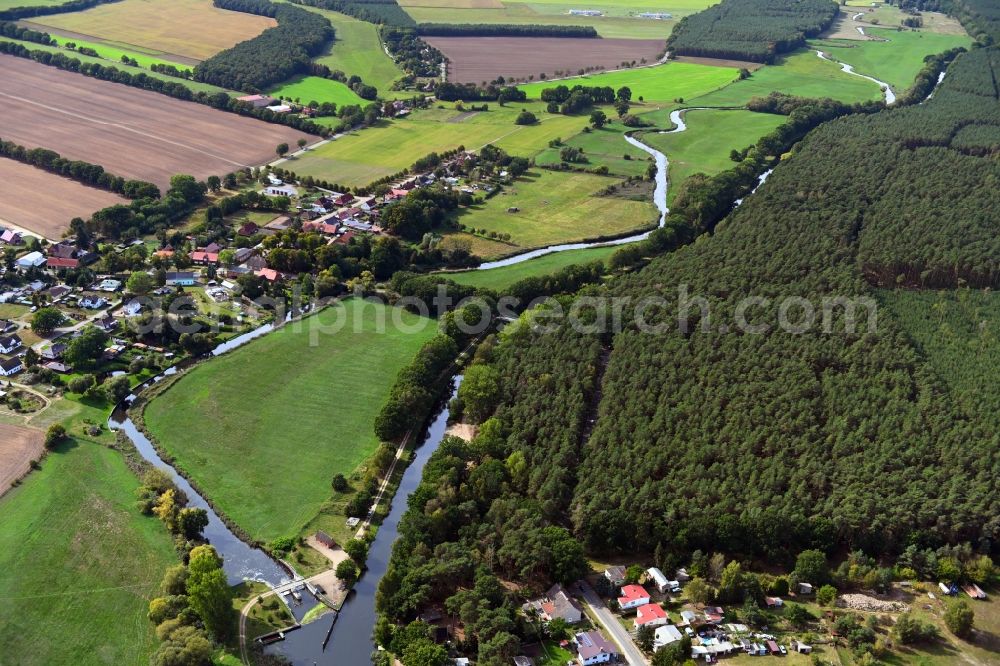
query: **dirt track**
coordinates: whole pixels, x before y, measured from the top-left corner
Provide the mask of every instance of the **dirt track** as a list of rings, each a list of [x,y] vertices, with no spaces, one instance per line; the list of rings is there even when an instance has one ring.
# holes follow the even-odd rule
[[[203,178],[266,162],[275,156],[275,148],[280,142],[294,145],[299,138],[318,139],[292,129],[217,110],[191,102],[185,102],[152,92],[82,76],[12,56],[0,55],[0,102],[3,108],[2,138],[31,147],[45,147],[56,151],[65,157],[97,163],[116,175],[150,181],[164,189],[172,175],[183,173]]]
[[[44,448],[44,437],[41,431],[17,426],[0,424],[0,495],[6,492],[14,481],[21,477],[29,471],[31,461],[39,458]]]
[[[85,186],[77,182],[10,159],[0,158],[0,227],[6,222],[36,233],[51,240],[58,240],[69,227],[69,221],[74,217],[88,218],[96,210],[119,203],[128,203],[128,200],[106,191]]]
[[[543,73],[552,78],[560,70],[572,73],[589,66],[602,66],[611,71],[623,61],[639,61],[645,57],[650,64],[657,60],[664,47],[664,40],[517,37],[429,37],[424,39],[445,54],[450,61],[448,73],[449,81],[478,83],[494,79],[498,76],[522,78]]]

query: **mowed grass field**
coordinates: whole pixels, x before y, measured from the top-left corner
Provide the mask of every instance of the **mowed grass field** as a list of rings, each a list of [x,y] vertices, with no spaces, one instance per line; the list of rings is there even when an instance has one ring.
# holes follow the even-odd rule
[[[572,172],[556,172],[542,169],[530,171],[483,204],[462,210],[457,220],[465,227],[511,234],[512,251],[620,234],[639,228],[652,226],[659,217],[652,201],[637,201],[616,197],[596,196],[597,191],[620,181],[614,177]],[[507,212],[512,208],[517,208],[518,212]]]
[[[16,43],[20,44],[31,50],[39,50],[51,53],[59,53],[79,60],[84,63],[106,66],[112,65],[119,70],[135,75],[140,73],[149,77],[181,84],[196,92],[204,92],[208,93],[225,92],[231,95],[243,94],[210,84],[187,80],[151,71],[143,67],[125,65],[118,61],[111,62],[107,48],[102,46],[98,53],[103,57],[94,57],[85,55],[59,47],[38,44],[4,37],[0,37],[0,41]],[[175,66],[181,67],[180,63],[170,62]]]
[[[695,173],[716,174],[735,165],[729,157],[732,149],[741,149],[754,143],[761,137],[787,121],[785,116],[752,112],[745,110],[690,110],[683,115],[687,128],[684,132],[663,134],[658,132],[648,132],[641,134],[642,141],[666,154],[668,159],[668,204],[673,201],[683,181]]]
[[[623,176],[644,176],[651,161],[648,154],[629,144],[625,140],[623,132],[628,129],[616,121],[607,124],[605,127],[588,132],[582,132],[569,139],[563,141],[563,145],[577,148],[583,151],[588,160],[587,164],[588,168],[607,166],[610,173]],[[537,165],[551,165],[560,163],[562,146],[554,146],[543,150],[536,158]]]
[[[538,277],[548,275],[573,264],[583,264],[598,260],[605,261],[621,246],[607,246],[555,253],[508,266],[483,270],[475,270],[441,274],[460,284],[478,288],[484,288],[501,291],[517,281],[531,277]]]
[[[191,67],[181,62],[159,57],[159,53],[151,53],[135,48],[124,48],[100,41],[90,41],[56,35],[51,35],[61,47],[70,42],[78,47],[85,47],[93,49],[104,59],[116,61],[116,66],[120,63],[123,56],[136,60],[140,67],[147,69],[153,65],[170,65],[182,70],[190,70]],[[66,54],[71,55],[72,51]]]
[[[294,78],[266,92],[271,95],[307,104],[313,101],[321,103],[328,102],[341,106],[356,104],[368,104],[344,83],[316,76],[305,76]]]
[[[627,85],[631,90],[634,101],[642,97],[645,102],[669,103],[678,98],[686,99],[722,88],[738,78],[738,69],[679,62],[669,62],[659,66],[619,71],[614,71],[556,81],[544,81],[518,86],[532,99],[539,99],[543,89],[564,85],[571,88],[575,85],[592,86],[610,86],[616,89]]]
[[[135,507],[135,490],[140,483],[125,465],[119,453],[96,443],[63,446],[44,460],[41,467],[0,500],[0,626],[1,662],[26,666],[48,666],[52,664],[145,664],[158,643],[146,616],[148,599],[156,595],[164,569],[178,561],[168,532],[156,518],[142,516]]]
[[[678,18],[697,12],[714,3],[709,0],[626,0],[620,3],[601,0],[596,3],[575,3],[568,0],[528,0],[524,1],[494,0],[403,0],[399,3],[417,22],[538,24],[557,25],[592,25],[602,37],[636,39],[666,39]],[[640,19],[636,15],[644,12],[664,12],[672,14],[672,20]],[[605,15],[598,17],[576,16],[568,14],[571,9],[601,10]]]
[[[327,53],[316,58],[315,62],[323,64],[333,69],[345,72],[348,76],[357,74],[366,84],[375,86],[382,97],[392,98],[393,94],[390,88],[395,81],[402,77],[403,73],[383,49],[376,25],[333,11],[302,5],[302,8],[318,13],[328,19],[335,30],[336,40]]]
[[[256,36],[266,29],[276,25],[275,19],[215,8],[210,0],[123,0],[98,6],[84,11],[33,18],[34,23],[126,45],[131,45],[199,60],[203,60],[237,43]]]
[[[331,479],[339,472],[349,476],[379,446],[372,426],[400,369],[412,360],[420,346],[437,332],[435,323],[404,311],[351,298],[342,306],[332,306],[300,322],[282,328],[228,354],[198,365],[148,404],[144,413],[147,427],[178,464],[229,517],[255,537],[265,541],[281,536],[297,534],[331,496]],[[386,322],[380,333],[379,321]]]
[[[860,73],[875,77],[888,83],[897,91],[902,91],[910,87],[921,68],[925,56],[940,53],[952,48],[971,45],[972,41],[968,36],[936,33],[924,31],[902,31],[865,27],[866,33],[889,41],[859,40],[824,40],[815,42],[815,46],[827,52],[831,57],[851,65]]]
[[[813,50],[803,49],[779,58],[778,64],[766,66],[754,72],[750,78],[736,82],[720,90],[701,96],[692,96],[685,101],[691,106],[743,106],[752,98],[765,96],[771,92],[778,91],[800,96],[814,98],[830,97],[841,101],[850,103],[882,98],[882,93],[878,85],[870,81],[842,72],[838,64],[820,59]]]
[[[360,186],[410,167],[416,160],[434,151],[441,152],[462,146],[473,151],[487,144],[495,144],[515,155],[531,156],[547,146],[551,139],[575,135],[586,125],[588,116],[566,116],[546,113],[540,102],[501,107],[491,103],[488,111],[470,115],[457,112],[451,104],[444,108],[419,111],[406,118],[380,121],[377,126],[353,133],[322,145],[288,162],[286,166],[300,176],[310,175],[348,186]],[[531,126],[516,126],[514,120],[522,108],[531,109],[541,121]]]

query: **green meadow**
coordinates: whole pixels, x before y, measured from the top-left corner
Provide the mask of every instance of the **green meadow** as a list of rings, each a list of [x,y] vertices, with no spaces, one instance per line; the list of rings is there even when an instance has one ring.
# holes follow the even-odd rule
[[[52,36],[61,47],[68,43],[72,43],[79,47],[85,47],[93,49],[98,53],[100,57],[120,63],[122,56],[126,56],[137,61],[140,67],[147,69],[153,65],[168,65],[173,66],[182,71],[191,69],[191,66],[157,56],[155,53],[146,53],[134,48],[125,48],[112,44],[64,37],[59,35]]]
[[[831,57],[853,66],[857,72],[874,77],[889,83],[895,91],[903,91],[909,87],[923,65],[923,58],[928,55],[940,53],[959,46],[969,46],[973,40],[967,36],[934,33],[925,31],[902,31],[865,27],[866,33],[888,41],[834,40],[815,41],[815,46],[827,52]]]
[[[508,266],[490,269],[446,273],[442,275],[460,284],[478,288],[484,288],[501,291],[517,281],[531,277],[539,277],[551,274],[570,265],[587,263],[599,260],[605,261],[619,246],[606,246],[555,253]]]
[[[664,134],[657,132],[642,133],[641,140],[667,154],[669,176],[668,203],[672,201],[684,180],[695,173],[716,174],[735,165],[730,158],[730,152],[734,149],[741,149],[756,142],[759,138],[787,121],[786,116],[758,113],[745,110],[690,110],[683,115],[687,128],[684,132]]]
[[[392,97],[391,85],[404,75],[383,49],[376,25],[333,11],[302,5],[304,9],[320,14],[330,21],[335,30],[336,40],[327,53],[316,58],[316,62],[326,65],[332,69],[342,71],[348,75],[359,75],[365,83],[376,87],[381,97]]]
[[[316,76],[305,76],[303,77],[296,77],[268,91],[270,95],[292,100],[307,104],[314,101],[320,103],[330,102],[335,104],[339,107],[354,104],[368,104],[344,83]]]
[[[231,95],[242,95],[240,93],[209,84],[187,80],[151,71],[145,68],[125,65],[117,61],[112,63],[107,58],[87,56],[55,46],[43,45],[4,37],[0,37],[0,41],[11,42],[21,44],[31,50],[39,50],[51,53],[60,53],[79,60],[83,63],[98,64],[105,66],[112,65],[121,71],[129,72],[131,74],[142,74],[149,77],[182,84],[195,92],[204,92],[209,93],[224,92]],[[97,51],[103,55],[107,49]]]
[[[457,219],[468,228],[510,234],[511,252],[605,236],[618,235],[638,228],[649,227],[658,219],[658,213],[649,199],[639,201],[609,196],[596,196],[597,192],[611,184],[619,182],[617,178],[584,173],[560,172],[537,169],[529,172],[482,204],[463,210]]]
[[[118,452],[96,443],[84,442],[64,445],[44,459],[40,470],[32,472],[22,484],[0,499],[0,638],[3,656],[0,662],[26,666],[58,664],[145,664],[158,643],[146,615],[149,598],[155,596],[165,567],[178,562],[170,535],[156,518],[142,516],[136,509],[134,492],[139,483]]]
[[[470,114],[457,111],[452,105],[417,112],[406,118],[380,121],[376,126],[343,137],[315,148],[289,162],[287,167],[301,176],[310,175],[348,186],[360,186],[410,167],[416,160],[434,151],[442,152],[462,146],[473,151],[487,144],[495,144],[516,155],[530,156],[542,149],[554,138],[573,136],[587,124],[587,116],[567,116],[545,113],[543,105],[536,103],[502,107],[491,103],[488,111]],[[516,125],[514,120],[522,108],[530,108],[541,121],[528,126]]]
[[[669,62],[662,65],[628,70],[613,71],[555,81],[542,81],[519,86],[532,99],[539,99],[542,90],[560,85],[571,87],[575,85],[592,86],[610,86],[616,89],[626,85],[631,89],[633,99],[638,101],[641,96],[645,102],[670,103],[677,99],[686,99],[721,89],[738,77],[738,69],[680,62]]]
[[[622,133],[627,129],[618,122],[613,122],[600,129],[595,129],[589,132],[581,132],[563,142],[561,146],[555,146],[544,149],[536,158],[536,164],[541,165],[552,165],[561,163],[560,154],[563,146],[569,146],[581,150],[587,158],[587,168],[607,166],[610,173],[622,176],[642,176],[646,174],[650,159],[647,153],[636,148],[626,142]]]
[[[720,90],[701,96],[692,96],[685,101],[692,106],[744,106],[752,97],[761,97],[775,91],[812,98],[828,97],[850,103],[882,98],[882,94],[878,86],[873,82],[842,72],[838,64],[820,59],[813,50],[803,49],[792,54],[781,57],[777,64],[766,66],[756,71],[747,79],[736,82]]]
[[[174,456],[178,467],[188,473],[223,512],[254,537],[266,541],[279,537],[296,535],[331,497],[331,478],[339,472],[349,477],[379,446],[372,427],[399,370],[413,358],[421,345],[436,333],[435,323],[402,310],[351,298],[298,322],[287,325],[223,356],[199,364],[150,401],[145,410],[145,424],[164,449]]]

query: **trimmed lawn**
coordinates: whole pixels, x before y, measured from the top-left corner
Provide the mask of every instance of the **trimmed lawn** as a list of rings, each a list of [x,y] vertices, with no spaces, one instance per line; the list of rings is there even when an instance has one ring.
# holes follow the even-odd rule
[[[301,5],[305,9],[320,14],[329,20],[335,29],[336,39],[328,53],[315,59],[316,62],[326,65],[332,69],[345,72],[348,76],[359,75],[366,84],[375,86],[379,91],[380,96],[392,98],[393,92],[389,90],[393,82],[402,77],[403,73],[383,49],[376,25],[333,11]]]
[[[608,246],[555,253],[509,266],[485,270],[447,273],[440,274],[458,283],[478,288],[485,288],[501,291],[521,279],[549,275],[569,265],[587,263],[599,260],[605,260],[621,246]]]
[[[359,131],[322,145],[288,162],[287,168],[302,176],[310,175],[346,186],[361,186],[409,167],[418,159],[434,151],[442,152],[462,146],[474,151],[487,144],[495,144],[515,155],[531,156],[547,146],[551,139],[575,135],[587,124],[587,116],[566,116],[546,113],[540,102],[501,107],[491,103],[488,111],[466,117],[451,106],[420,111],[404,119],[380,121],[377,126]],[[541,121],[531,126],[514,125],[514,120],[522,108],[532,110]]]
[[[915,77],[922,67],[924,56],[940,53],[955,47],[971,45],[972,41],[968,36],[941,34],[923,31],[897,31],[893,29],[880,29],[865,27],[867,33],[890,41],[826,40],[816,42],[816,47],[822,49],[832,57],[853,66],[857,72],[888,82],[895,91],[903,91],[911,86]]]
[[[316,76],[300,76],[292,79],[268,91],[268,94],[307,104],[313,101],[321,103],[328,102],[336,104],[338,107],[355,104],[363,105],[369,103],[361,98],[344,83]]]
[[[277,25],[275,19],[215,8],[210,0],[171,0],[167,3],[156,0],[124,0],[118,2],[96,6],[85,11],[32,18],[32,23],[82,34],[128,46],[135,46],[199,60],[203,60],[242,41],[253,38],[268,28]]]
[[[372,426],[400,369],[412,359],[421,345],[436,333],[435,323],[404,311],[352,298],[297,323],[286,326],[228,354],[196,366],[148,404],[145,413],[146,424],[155,437],[224,513],[256,538],[266,541],[282,536],[296,535],[331,497],[330,479],[339,472],[349,477],[379,446]]]
[[[651,227],[659,217],[652,201],[635,201],[622,198],[595,196],[599,190],[618,182],[617,178],[583,173],[559,172],[537,169],[529,172],[481,205],[462,210],[457,220],[468,228],[511,234],[511,241],[520,250],[614,235],[640,228]],[[514,207],[518,208],[518,212],[507,212]]]
[[[781,57],[776,65],[768,65],[754,72],[750,78],[735,82],[721,90],[686,100],[689,106],[744,106],[752,97],[762,97],[775,91],[811,98],[829,97],[845,102],[850,103],[882,98],[882,93],[876,83],[842,72],[838,64],[820,59],[813,50],[803,49],[792,54]]]
[[[541,652],[536,660],[536,666],[564,666],[570,662],[574,662],[576,655],[565,649],[559,647],[558,643],[550,641],[544,641],[541,646]]]
[[[583,151],[588,159],[587,167],[607,166],[610,173],[623,176],[645,176],[651,159],[649,155],[627,143],[622,135],[627,128],[617,122],[613,122],[600,129],[589,132],[582,132],[563,142],[567,146],[575,147]],[[561,145],[543,150],[536,158],[536,164],[541,165],[560,164]],[[630,159],[624,159],[627,154]]]
[[[156,518],[142,516],[135,508],[134,490],[140,483],[125,465],[120,454],[99,444],[85,442],[65,445],[44,460],[41,467],[0,501],[0,639],[4,653],[21,665],[78,664],[145,664],[158,643],[146,615],[149,599],[156,594],[165,567],[178,562],[169,533]]]
[[[575,85],[592,86],[610,86],[616,89],[625,85],[631,89],[633,99],[638,101],[641,96],[647,102],[669,103],[678,98],[687,99],[723,88],[738,78],[738,69],[681,62],[669,62],[659,66],[621,71],[614,71],[556,81],[545,81],[526,84],[518,87],[527,93],[529,99],[538,99],[543,89],[563,85],[571,88]]]
[[[123,48],[105,42],[84,40],[64,37],[59,35],[52,35],[58,44],[64,47],[66,43],[73,43],[78,47],[88,47],[93,49],[104,59],[115,61],[116,66],[120,65],[122,56],[126,56],[137,61],[140,67],[148,68],[154,65],[166,65],[176,67],[180,70],[190,70],[191,66],[178,62],[158,57],[158,52],[149,53],[139,49],[131,49]],[[79,56],[78,52],[72,55]]]
[[[673,134],[661,134],[657,132],[647,132],[642,135],[642,141],[667,154],[669,175],[668,204],[672,202],[684,180],[696,173],[715,174],[735,166],[729,156],[732,149],[741,149],[756,142],[759,138],[786,122],[787,118],[781,115],[757,113],[745,110],[692,110],[683,114],[688,130]]]

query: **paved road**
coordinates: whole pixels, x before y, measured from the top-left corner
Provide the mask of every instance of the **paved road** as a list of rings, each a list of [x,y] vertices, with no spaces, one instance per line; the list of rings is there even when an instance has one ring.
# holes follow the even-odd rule
[[[645,666],[649,663],[632,639],[631,635],[605,605],[598,595],[587,582],[581,580],[578,584],[585,602],[611,638],[623,650],[623,656],[627,663],[633,666]]]

